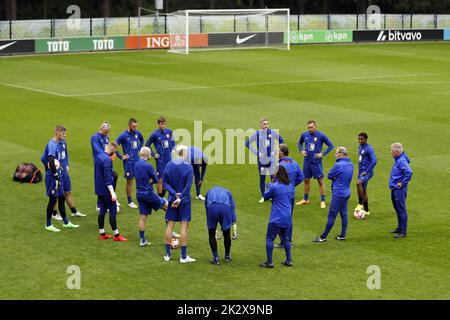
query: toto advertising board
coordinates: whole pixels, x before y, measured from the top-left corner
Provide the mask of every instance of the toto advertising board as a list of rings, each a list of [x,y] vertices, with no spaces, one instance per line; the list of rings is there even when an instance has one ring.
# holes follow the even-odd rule
[[[102,38],[73,38],[57,39],[59,38],[51,39],[44,39],[36,40],[35,47],[37,53],[63,53],[67,52],[88,51],[103,51],[125,49],[125,41],[124,37],[108,37]]]
[[[437,40],[444,40],[444,33],[442,29],[406,29],[404,30],[380,30],[358,31],[353,31],[353,40],[356,42],[403,42],[414,41]]]
[[[319,31],[313,30],[315,31],[293,31],[289,33],[290,37],[290,44],[316,43],[338,43],[353,42],[353,31],[349,30],[325,30]],[[285,44],[287,41],[287,33],[286,32],[284,38]]]

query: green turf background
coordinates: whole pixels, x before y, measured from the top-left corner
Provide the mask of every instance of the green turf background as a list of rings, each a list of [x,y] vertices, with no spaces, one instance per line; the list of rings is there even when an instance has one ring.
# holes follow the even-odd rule
[[[447,201],[449,195],[450,165],[450,72],[449,43],[420,44],[294,46],[291,51],[263,50],[196,52],[187,56],[169,54],[164,51],[152,51],[0,58],[0,65],[0,211],[0,299],[367,299],[450,299],[449,229],[450,223]],[[240,237],[232,246],[233,263],[216,267],[209,265],[210,253],[202,203],[194,201],[188,253],[199,260],[194,264],[182,265],[176,261],[164,263],[162,259],[164,221],[163,214],[159,212],[150,217],[147,230],[152,246],[142,249],[138,247],[137,212],[123,206],[118,218],[119,227],[130,243],[98,242],[90,138],[104,119],[112,124],[111,137],[116,137],[125,129],[128,118],[135,116],[146,139],[154,128],[158,115],[167,116],[169,128],[193,128],[193,120],[203,120],[203,128],[256,128],[260,117],[268,116],[272,128],[278,128],[290,147],[293,157],[300,162],[297,141],[309,118],[317,119],[319,128],[336,144],[347,146],[355,164],[357,159],[357,133],[362,130],[367,132],[379,160],[369,191],[372,216],[362,222],[350,218],[347,242],[338,242],[332,239],[339,231],[339,220],[327,243],[315,244],[310,241],[323,230],[327,212],[318,208],[318,186],[313,183],[310,206],[294,208],[294,268],[280,266],[284,252],[274,251],[275,270],[260,269],[257,264],[265,259],[265,233],[271,203],[259,204],[258,173],[255,165],[209,165],[203,190],[219,184],[232,190],[236,201]],[[46,200],[43,183],[31,186],[14,183],[11,178],[17,164],[26,160],[41,164],[39,158],[57,122],[67,126],[73,189],[78,209],[87,214],[88,218],[72,220],[82,226],[78,229],[54,234],[43,231]],[[396,219],[390,200],[388,181],[392,161],[388,146],[396,140],[403,143],[410,157],[414,175],[408,193],[409,230],[408,239],[394,240],[387,231],[395,227]],[[376,264],[381,268],[381,290],[367,290],[367,267]],[[81,269],[81,290],[66,289],[68,265],[78,265]],[[124,181],[121,177],[118,186],[119,199],[125,205]],[[334,161],[331,153],[323,162],[327,173]],[[11,84],[56,93],[61,96],[9,86]],[[351,210],[356,204],[355,186],[349,205]],[[114,165],[121,176],[124,170],[118,160]],[[297,200],[304,193],[302,186],[297,189]],[[112,91],[124,91],[120,94],[104,94]],[[223,257],[222,242],[218,250]]]

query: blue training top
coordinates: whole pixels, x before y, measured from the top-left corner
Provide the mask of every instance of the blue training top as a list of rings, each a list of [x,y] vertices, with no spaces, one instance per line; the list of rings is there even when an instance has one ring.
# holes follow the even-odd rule
[[[289,227],[292,223],[292,219],[293,199],[295,195],[295,191],[294,187],[290,184],[286,185],[275,180],[274,184],[269,182],[268,187],[263,196],[265,201],[272,199],[272,206],[270,215],[269,222],[284,228]]]

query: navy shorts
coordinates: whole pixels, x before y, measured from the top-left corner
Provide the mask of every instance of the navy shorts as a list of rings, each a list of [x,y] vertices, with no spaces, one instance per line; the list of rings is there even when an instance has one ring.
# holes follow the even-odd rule
[[[176,221],[176,222],[185,221],[191,221],[191,199],[186,200],[184,198],[177,208],[172,208],[171,206],[173,201],[170,201],[168,205],[168,210],[167,208],[165,220]]]
[[[55,197],[64,196],[65,191],[63,182],[60,179],[60,185],[58,190],[56,190],[56,180],[53,175],[49,174],[46,174],[45,177],[46,192],[47,196],[51,196]]]
[[[221,226],[221,230],[227,230],[231,228],[233,218],[232,213],[231,207],[229,205],[216,203],[213,203],[207,207],[206,211],[207,225],[208,229],[216,229],[218,222]]]
[[[124,172],[124,178],[128,180],[133,179],[134,177],[134,168],[137,161],[125,160],[124,162],[123,160]]]
[[[156,160],[156,174],[158,178],[158,179],[162,179],[165,168],[167,164],[166,162],[160,160]]]
[[[64,186],[64,192],[71,192],[71,179],[68,172],[67,171],[63,171],[62,173],[61,180]]]
[[[115,201],[113,202],[110,195],[99,195],[98,198],[98,206],[100,209],[99,214],[103,215],[106,214],[107,210],[109,210],[109,214],[114,217],[117,213],[117,202]]]
[[[373,174],[368,174],[364,175],[358,174],[358,180],[359,180],[363,182],[363,185],[362,185],[364,189],[366,189],[369,181],[373,176]]]
[[[140,215],[150,215],[152,211],[156,211],[162,208],[166,201],[166,200],[160,197],[155,194],[137,194],[137,198],[139,207],[139,211]]]
[[[304,162],[303,171],[305,178],[308,179],[314,178],[315,179],[319,179],[324,177],[324,174],[322,165],[322,161],[315,163],[305,160]]]

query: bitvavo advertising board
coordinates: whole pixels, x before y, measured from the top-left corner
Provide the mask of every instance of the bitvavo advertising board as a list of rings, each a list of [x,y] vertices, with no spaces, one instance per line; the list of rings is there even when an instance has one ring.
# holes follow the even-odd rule
[[[402,42],[440,40],[444,39],[443,29],[406,29],[404,30],[379,30],[357,31],[353,31],[353,40],[356,42]]]
[[[344,43],[353,41],[353,30],[322,30],[318,31],[314,30],[315,31],[293,31],[289,33],[290,39],[291,44],[316,43]],[[287,33],[285,33],[284,41],[287,42]]]

